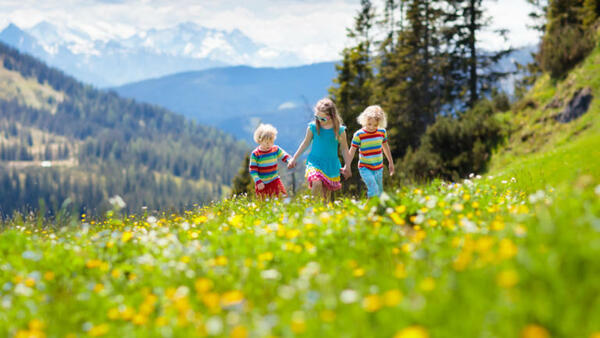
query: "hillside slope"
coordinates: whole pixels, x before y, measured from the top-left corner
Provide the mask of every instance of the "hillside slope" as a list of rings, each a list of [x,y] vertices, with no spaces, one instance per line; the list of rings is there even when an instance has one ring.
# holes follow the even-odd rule
[[[504,179],[514,177],[528,190],[537,189],[572,181],[582,176],[587,176],[596,180],[600,180],[600,45],[583,62],[570,72],[566,78],[559,80],[553,80],[546,74],[540,77],[528,94],[508,112],[499,116],[508,128],[509,136],[506,143],[493,155],[490,165],[490,175],[498,175]],[[592,97],[587,112],[566,123],[557,121],[576,95],[586,92]]]
[[[8,214],[17,209],[35,208],[42,203],[54,210],[68,200],[91,211],[107,209],[108,197],[119,195],[124,197],[130,211],[143,206],[151,208],[179,208],[220,198],[225,195],[248,146],[221,131],[194,123],[165,109],[121,98],[114,92],[100,91],[82,84],[59,71],[0,43],[0,186],[0,214]]]

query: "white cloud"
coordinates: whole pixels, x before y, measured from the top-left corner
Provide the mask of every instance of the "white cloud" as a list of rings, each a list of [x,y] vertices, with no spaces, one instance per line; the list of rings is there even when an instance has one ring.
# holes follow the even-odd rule
[[[278,105],[280,106],[276,109],[281,110],[292,109],[297,107],[299,106],[295,103],[290,101],[288,101]]]
[[[180,0],[176,2],[164,0],[62,0],[47,1],[31,0],[2,0],[0,4],[0,29],[11,21],[23,28],[28,28],[43,20],[58,24],[62,23],[84,31],[93,38],[105,40],[115,36],[128,37],[141,31],[153,28],[166,28],[182,22],[193,22],[206,27],[230,31],[237,28],[256,42],[267,47],[263,53],[278,55],[293,53],[299,56],[306,63],[339,59],[341,50],[347,45],[346,28],[352,25],[360,4],[360,0],[330,0],[326,1],[308,0],[256,0],[245,2],[237,0],[220,0],[216,1]],[[535,43],[538,39],[537,33],[527,29],[529,7],[524,0],[485,0],[495,27],[510,28],[510,43],[514,46]],[[480,45],[487,49],[501,46],[502,42],[492,34],[488,33],[482,35]],[[382,5],[375,0],[376,7]]]

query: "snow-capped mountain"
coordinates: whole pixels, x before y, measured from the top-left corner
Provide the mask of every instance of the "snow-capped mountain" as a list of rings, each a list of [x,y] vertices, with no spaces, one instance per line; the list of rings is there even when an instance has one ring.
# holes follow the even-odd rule
[[[161,29],[149,29],[125,38],[115,36],[104,40],[94,39],[85,32],[72,27],[50,23],[45,21],[27,29],[21,29],[12,23],[0,33],[0,40],[22,51],[37,57],[84,81],[101,87],[114,86],[184,71],[199,70],[220,66],[235,65],[267,66],[284,67],[302,64],[302,60],[292,53],[278,51],[253,41],[237,29],[230,32],[203,27],[194,23],[182,23],[172,27]]]

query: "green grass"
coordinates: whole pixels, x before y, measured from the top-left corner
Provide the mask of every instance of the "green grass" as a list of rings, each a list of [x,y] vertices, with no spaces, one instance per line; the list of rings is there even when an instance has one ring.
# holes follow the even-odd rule
[[[407,188],[381,201],[342,200],[326,207],[305,198],[261,203],[243,198],[225,201],[178,215],[118,217],[114,214],[101,221],[82,220],[64,228],[40,227],[35,220],[13,220],[0,235],[0,301],[0,333],[11,335],[43,332],[51,337],[97,335],[120,337],[173,335],[260,336],[293,336],[408,337],[411,330],[420,337],[476,337],[513,337],[536,329],[553,335],[586,337],[600,330],[600,264],[597,259],[600,254],[600,188],[597,181],[558,190],[526,194],[518,189],[519,181],[496,184],[483,178],[450,185],[438,181],[417,189]]]

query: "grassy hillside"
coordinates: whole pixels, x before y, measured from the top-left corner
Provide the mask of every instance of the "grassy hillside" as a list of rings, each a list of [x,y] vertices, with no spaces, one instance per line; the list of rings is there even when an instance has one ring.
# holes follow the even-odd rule
[[[500,116],[509,128],[510,135],[505,145],[494,154],[490,166],[490,172],[503,178],[518,177],[524,189],[531,190],[573,181],[585,174],[596,181],[600,180],[600,46],[563,80],[553,80],[547,75],[542,76],[523,100],[515,105],[512,110]],[[588,112],[577,119],[565,124],[557,122],[554,117],[561,112],[572,98],[575,92],[584,88],[590,88],[593,96]]]

